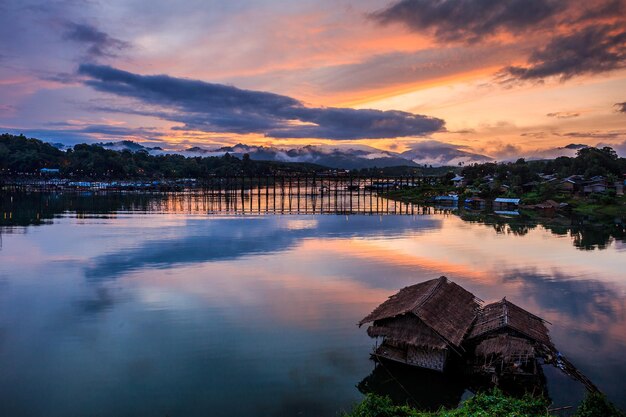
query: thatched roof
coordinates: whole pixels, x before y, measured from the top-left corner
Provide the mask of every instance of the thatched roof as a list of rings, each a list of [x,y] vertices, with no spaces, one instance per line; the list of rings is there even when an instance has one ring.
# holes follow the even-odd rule
[[[507,328],[512,329],[532,340],[542,343],[547,346],[553,346],[544,320],[519,307],[503,298],[502,300],[485,306],[480,312],[470,333],[469,338],[477,338],[495,331]]]
[[[480,304],[475,296],[461,287],[443,277],[404,288],[380,305],[369,315],[360,321],[359,325],[375,321],[374,327],[378,326],[380,321],[385,320],[384,326],[389,326],[387,319],[408,315],[416,317],[449,344],[455,346],[459,346],[470,327],[475,317]],[[408,327],[405,332],[413,331],[413,327]]]
[[[493,355],[501,357],[504,361],[509,362],[522,357],[534,357],[535,353],[535,350],[531,343],[526,339],[508,335],[499,335],[485,339],[477,346],[475,352],[477,356],[487,357]]]
[[[404,315],[399,317],[383,320],[368,328],[367,332],[370,337],[384,337],[392,340],[397,343],[403,343],[420,347],[425,347],[433,349],[443,349],[447,347],[446,341],[433,330],[416,317],[412,315]]]

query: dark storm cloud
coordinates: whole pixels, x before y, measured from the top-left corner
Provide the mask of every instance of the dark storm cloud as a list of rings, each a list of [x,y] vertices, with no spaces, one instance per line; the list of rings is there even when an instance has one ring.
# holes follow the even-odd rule
[[[501,74],[507,81],[514,80],[540,80],[547,77],[558,77],[562,80],[566,80],[572,77],[585,74],[594,74],[626,67],[626,28],[609,25],[599,26],[589,26],[573,33],[554,37],[544,48],[534,51],[529,57],[527,66],[512,66],[505,69]]]
[[[425,31],[433,32],[436,38],[442,41],[457,41],[474,42],[499,32],[507,32],[518,33],[545,20],[558,13],[562,9],[563,3],[553,0],[400,0],[392,5],[371,15],[373,19],[383,24],[396,23],[402,23],[412,30],[420,32]]]
[[[52,126],[58,126],[65,127],[67,132],[91,134],[110,136],[118,136],[122,137],[131,136],[137,136],[145,138],[160,136],[164,134],[155,129],[142,127],[135,128],[129,127],[98,124],[83,126],[85,127],[74,128],[74,125],[61,123],[62,124],[49,124]]]
[[[260,133],[277,138],[317,138],[338,139],[388,138],[424,135],[443,129],[443,120],[401,111],[359,110],[347,108],[318,108],[306,107],[299,101],[290,97],[264,92],[238,89],[232,86],[208,83],[202,81],[170,77],[165,75],[145,76],[124,71],[107,66],[87,64],[79,66],[79,74],[86,77],[85,84],[99,91],[136,99],[144,104],[159,107],[153,114],[158,117],[185,124],[183,129],[244,134],[249,133]]]
[[[111,57],[115,56],[122,50],[128,47],[128,43],[110,36],[106,33],[97,29],[93,26],[86,24],[82,24],[71,22],[65,24],[66,30],[64,34],[64,39],[84,44],[88,47],[87,51],[88,55],[94,58],[103,57]]]
[[[622,102],[620,103],[616,103],[614,106],[616,107],[618,112],[626,113],[626,102]]]
[[[610,18],[618,16],[623,16],[626,12],[626,1],[622,0],[609,0],[596,4],[592,3],[587,3],[585,8],[581,11],[580,16],[577,20],[577,22],[593,21],[597,19]]]
[[[321,138],[344,139],[379,138],[390,138],[422,135],[426,133],[430,133],[440,129],[444,125],[442,120],[395,110],[385,111],[370,109],[332,108],[310,108],[303,107],[293,109],[291,117],[313,125],[282,127],[272,131],[267,135],[278,138]]]
[[[532,80],[539,81],[549,77],[557,77],[564,80],[580,75],[601,73],[625,67],[626,45],[626,34],[623,17],[626,6],[626,0],[601,0],[564,2],[555,0],[400,0],[369,16],[380,24],[401,23],[413,31],[432,35],[441,42],[479,43],[500,33],[506,33],[523,42],[530,42],[530,54],[525,65],[505,67],[498,74],[498,78],[504,83]],[[557,33],[539,41],[541,46],[535,46],[539,34]],[[524,39],[520,35],[536,35],[532,40]]]

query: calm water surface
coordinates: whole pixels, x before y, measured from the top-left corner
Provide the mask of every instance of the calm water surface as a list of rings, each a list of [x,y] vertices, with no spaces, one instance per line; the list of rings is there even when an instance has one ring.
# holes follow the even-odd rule
[[[620,407],[626,407],[626,243],[612,236],[580,247],[581,235],[568,229],[468,222],[452,214],[402,215],[213,215],[194,210],[135,211],[100,197],[99,205],[83,205],[77,214],[75,201],[41,221],[50,201],[16,203],[0,235],[0,415],[7,416],[333,416],[363,397],[357,386],[375,369],[368,356],[374,342],[355,323],[403,286],[445,275],[489,303],[503,296],[552,322],[550,329],[555,344]],[[556,406],[577,404],[585,393],[581,385],[546,367],[548,391]],[[422,401],[446,403],[459,401],[465,388],[439,385],[434,374],[419,375],[414,384],[441,391]],[[40,225],[14,225],[22,214]]]

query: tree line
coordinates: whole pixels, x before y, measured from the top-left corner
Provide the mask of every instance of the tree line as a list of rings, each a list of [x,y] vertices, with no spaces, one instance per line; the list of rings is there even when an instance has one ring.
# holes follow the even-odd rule
[[[575,157],[562,156],[551,160],[539,160],[527,161],[521,158],[514,162],[506,163],[490,163],[474,164],[466,166],[462,169],[462,174],[469,185],[488,176],[492,176],[496,181],[515,187],[540,179],[540,175],[554,175],[559,178],[566,178],[573,175],[581,175],[586,178],[597,176],[603,176],[609,179],[617,180],[626,174],[626,158],[619,157],[614,149],[610,147],[597,148],[593,147],[586,147],[578,150]]]
[[[5,175],[28,174],[37,174],[43,168],[59,169],[61,175],[97,179],[105,178],[118,179],[151,178],[201,178],[213,175],[220,176],[233,176],[237,175],[256,176],[295,173],[313,173],[325,170],[325,167],[308,163],[285,163],[269,161],[253,161],[246,155],[241,159],[232,156],[227,153],[220,157],[187,157],[177,154],[151,155],[146,151],[141,150],[134,152],[127,150],[119,151],[107,149],[99,145],[79,144],[64,152],[50,144],[37,139],[31,139],[21,135],[1,134],[0,139],[0,172]]]

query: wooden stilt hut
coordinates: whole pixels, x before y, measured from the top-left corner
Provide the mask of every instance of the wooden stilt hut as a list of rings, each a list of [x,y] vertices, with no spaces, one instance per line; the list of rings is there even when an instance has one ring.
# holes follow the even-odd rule
[[[448,361],[453,357],[461,358],[469,365],[473,374],[491,376],[492,381],[497,384],[502,377],[534,376],[542,377],[542,371],[536,359],[542,358],[545,363],[552,364],[568,375],[582,382],[589,391],[597,391],[596,386],[570,362],[557,351],[550,338],[546,321],[503,298],[497,302],[481,307],[482,301],[466,290],[443,277],[404,288],[392,296],[359,322],[359,326],[371,322],[367,330],[369,336],[382,339],[382,343],[376,347],[373,354],[375,358],[438,371],[443,371]]]
[[[478,314],[476,321],[469,334],[465,346],[474,353],[471,357],[474,373],[483,374],[490,374],[497,378],[512,376],[541,376],[541,369],[537,362],[537,358],[542,358],[545,363],[552,364],[566,374],[581,382],[590,391],[597,391],[597,387],[566,358],[559,353],[551,341],[545,320],[508,301],[505,297],[500,301],[484,306]]]
[[[503,298],[499,301],[485,306],[479,313],[475,323],[468,336],[466,345],[471,346],[474,350],[474,372],[501,375],[509,374],[526,375],[536,375],[539,371],[535,358],[543,352],[551,352],[555,350],[549,336],[545,321]]]
[[[463,350],[462,343],[474,320],[480,307],[480,301],[471,293],[443,277],[404,288],[384,302],[360,322],[359,326],[368,323],[372,323],[367,332],[373,338],[382,338],[382,343],[376,349],[373,355],[379,359],[384,359],[433,370],[443,371],[450,355],[461,357]]]

